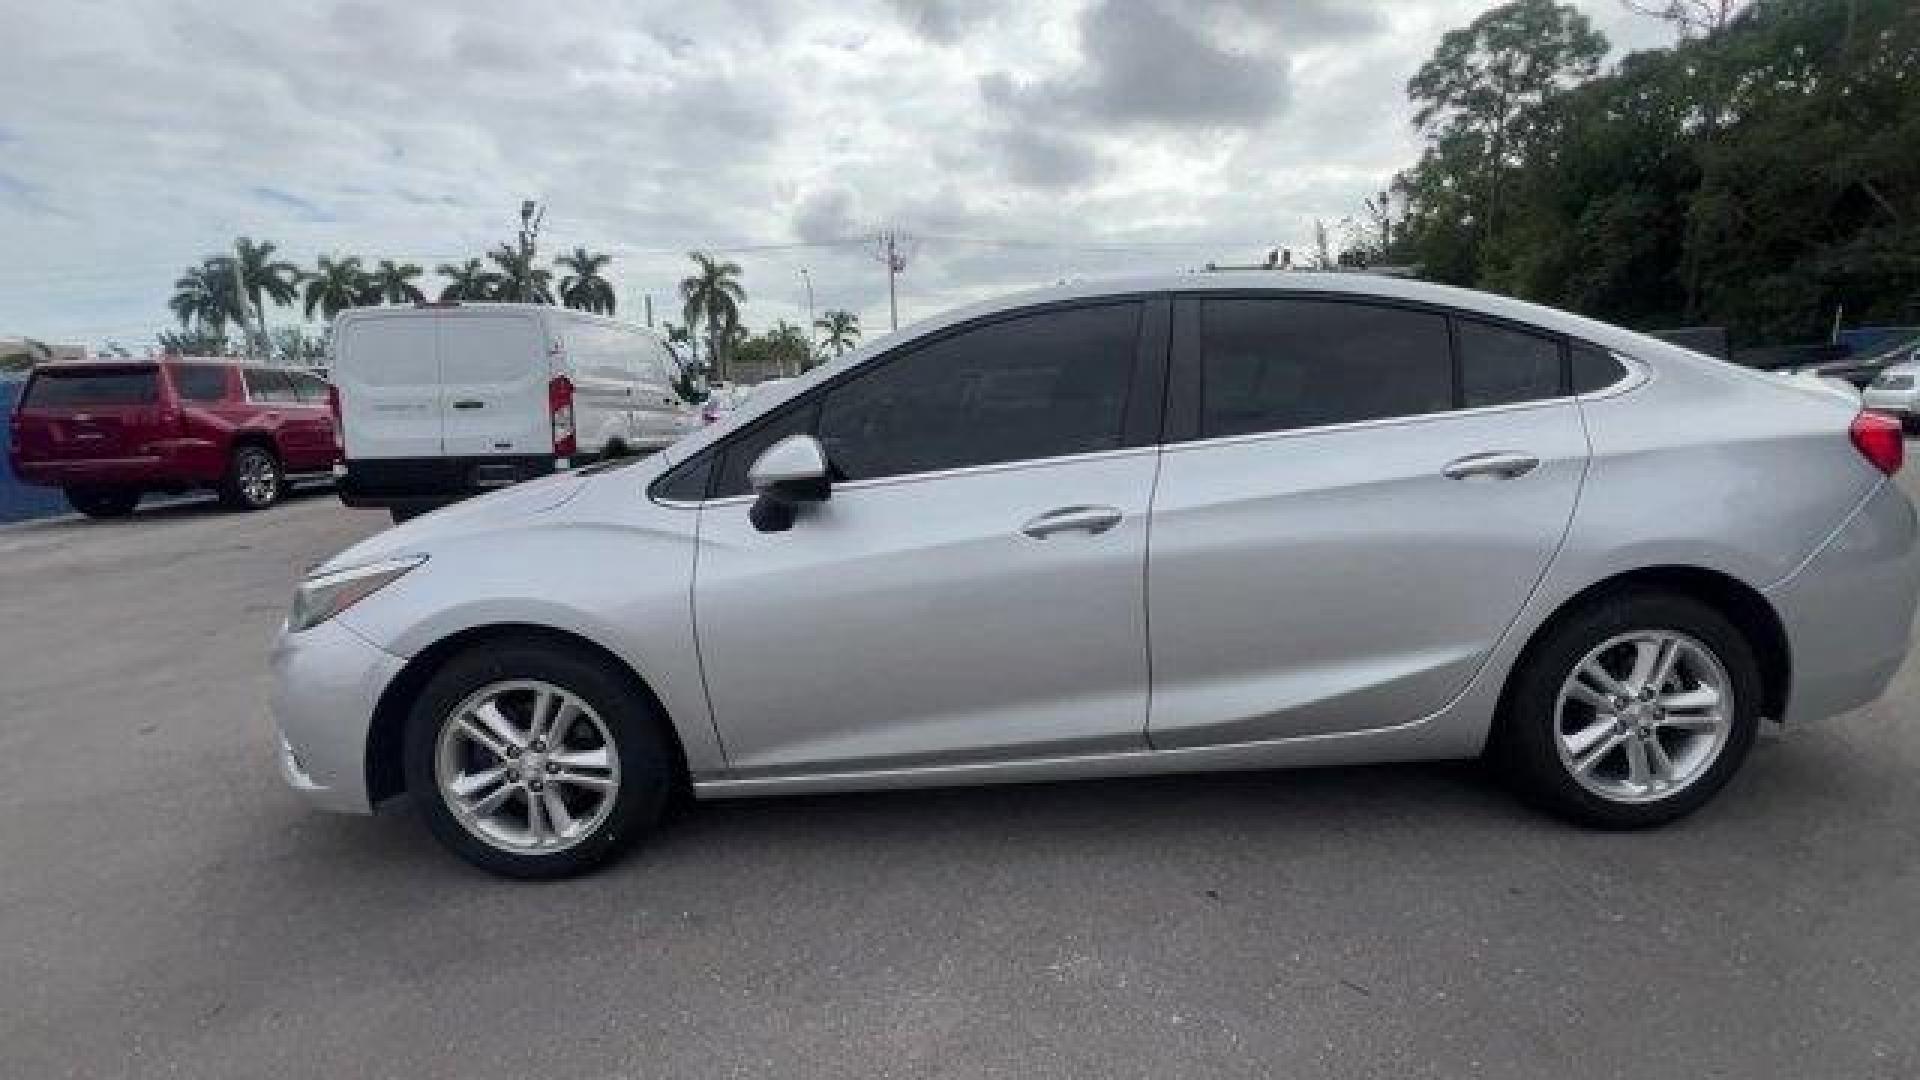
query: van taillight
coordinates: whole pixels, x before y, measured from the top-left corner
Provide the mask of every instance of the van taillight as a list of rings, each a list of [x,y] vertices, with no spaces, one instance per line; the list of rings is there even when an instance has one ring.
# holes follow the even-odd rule
[[[1902,467],[1904,455],[1904,433],[1901,421],[1895,417],[1870,411],[1863,411],[1854,418],[1849,429],[1850,438],[1857,450],[1875,467],[1884,474],[1891,476]]]
[[[334,447],[337,453],[343,455],[345,450],[341,403],[337,385],[328,384],[328,407],[332,422]]]
[[[577,447],[574,416],[574,389],[570,380],[564,376],[551,378],[548,386],[553,448],[556,457],[570,457],[576,453]]]

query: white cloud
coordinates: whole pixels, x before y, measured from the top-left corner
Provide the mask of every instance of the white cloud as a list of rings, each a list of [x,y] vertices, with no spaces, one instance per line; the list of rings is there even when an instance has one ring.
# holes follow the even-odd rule
[[[1466,23],[1488,0],[1366,5],[1346,0],[1073,0],[1052,4],[946,0],[733,0],[709,3],[578,0],[559,9],[512,0],[232,4],[205,0],[78,0],[13,10],[0,50],[0,232],[9,242],[0,277],[0,333],[144,345],[165,324],[168,287],[181,268],[243,235],[275,240],[297,262],[329,251],[434,264],[472,256],[511,234],[523,196],[548,200],[547,250],[586,246],[616,253],[613,275],[632,311],[646,292],[667,310],[689,247],[722,249],[745,266],[751,324],[804,317],[800,266],[810,268],[819,306],[853,306],[869,328],[885,325],[885,276],[860,237],[888,223],[920,238],[902,290],[903,316],[1062,276],[1250,259],[1274,244],[1304,245],[1314,217],[1339,218],[1416,154],[1403,85],[1446,29]],[[1665,41],[1666,30],[1608,0],[1580,1],[1615,41],[1635,47]]]

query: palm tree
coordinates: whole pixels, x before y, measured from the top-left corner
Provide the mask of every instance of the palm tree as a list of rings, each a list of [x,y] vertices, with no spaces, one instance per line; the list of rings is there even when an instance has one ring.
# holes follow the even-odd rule
[[[481,301],[492,299],[497,293],[501,280],[500,275],[485,269],[480,258],[471,258],[459,265],[444,263],[436,267],[436,272],[449,280],[449,284],[441,291],[439,298],[440,302]]]
[[[230,260],[213,258],[186,269],[174,284],[175,291],[167,305],[179,321],[183,330],[193,326],[208,328],[222,335],[229,319],[238,316],[238,306]]]
[[[316,271],[305,275],[304,314],[308,320],[312,320],[317,309],[325,319],[330,320],[342,310],[368,303],[369,279],[358,257],[335,258],[323,256],[318,259]]]
[[[823,351],[830,350],[836,358],[855,346],[861,334],[857,313],[842,309],[829,309],[813,324],[825,334],[820,346]]]
[[[263,298],[272,300],[276,305],[286,305],[295,302],[301,271],[292,262],[273,260],[277,246],[270,242],[256,243],[244,237],[237,242],[236,251],[241,283],[258,321],[258,332],[263,341],[266,337]]]
[[[411,282],[423,275],[422,267],[411,263],[397,264],[392,260],[382,259],[368,278],[368,294],[372,302],[382,302],[392,304],[421,303],[425,298],[424,293]]]
[[[616,300],[614,286],[598,272],[611,262],[612,256],[605,254],[591,254],[583,247],[577,247],[573,253],[555,258],[555,264],[572,272],[560,281],[560,299],[565,306],[611,316],[615,313]]]
[[[688,253],[699,270],[681,282],[680,290],[684,305],[683,315],[689,327],[701,322],[705,324],[709,366],[724,379],[727,358],[730,353],[730,339],[739,328],[740,313],[739,306],[747,298],[737,279],[742,272],[739,265],[730,261],[722,262],[704,252],[693,251]]]
[[[499,298],[503,300],[547,304],[553,304],[550,271],[533,263],[532,259],[511,246],[503,244],[487,252],[487,257],[499,267]]]
[[[678,347],[685,347],[687,351],[686,359],[681,363],[686,367],[692,367],[697,360],[696,340],[689,325],[675,324],[664,319],[662,325],[665,332],[665,339],[670,351],[674,352],[677,359],[680,355]]]

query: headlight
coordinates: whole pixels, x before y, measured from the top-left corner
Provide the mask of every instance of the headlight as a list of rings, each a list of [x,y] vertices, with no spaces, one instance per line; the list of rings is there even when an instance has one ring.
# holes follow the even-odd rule
[[[297,633],[327,621],[425,562],[426,555],[414,555],[338,570],[308,578],[298,587],[287,623],[288,633]]]

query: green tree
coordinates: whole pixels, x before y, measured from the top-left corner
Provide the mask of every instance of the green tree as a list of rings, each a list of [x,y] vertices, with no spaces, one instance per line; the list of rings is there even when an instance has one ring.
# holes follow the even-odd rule
[[[439,302],[482,301],[495,299],[502,284],[500,275],[486,269],[479,258],[470,258],[460,264],[442,263],[436,269],[437,273],[449,281],[438,296]]]
[[[1467,232],[1470,255],[1475,257],[1500,223],[1508,171],[1526,155],[1542,105],[1557,93],[1594,74],[1609,45],[1574,6],[1546,0],[1510,0],[1445,35],[1431,58],[1418,70],[1406,88],[1416,107],[1414,123],[1431,140],[1410,187],[1421,197],[1422,231]],[[1434,260],[1454,276],[1464,269],[1458,251],[1435,251],[1448,257]],[[1458,242],[1443,236],[1436,243]]]
[[[534,260],[513,246],[502,244],[488,252],[486,257],[498,267],[499,283],[497,297],[502,300],[546,304],[554,304],[550,271],[536,264]]]
[[[554,263],[570,272],[560,281],[560,299],[566,307],[612,316],[615,312],[616,298],[614,287],[600,272],[613,260],[611,255],[590,253],[583,247],[577,247],[572,253],[557,257]]]
[[[257,330],[264,339],[266,332],[264,300],[270,300],[277,306],[295,303],[301,272],[293,263],[273,258],[278,246],[270,242],[255,242],[243,236],[235,245],[241,283],[258,323]]]
[[[828,309],[813,324],[823,335],[820,347],[823,352],[829,352],[836,358],[855,347],[861,335],[858,314],[844,309]]]
[[[695,251],[687,253],[696,266],[696,272],[683,280],[680,285],[684,318],[688,326],[705,325],[708,363],[718,378],[725,378],[730,345],[740,328],[740,305],[746,301],[746,295],[738,280],[742,272],[737,263],[721,260],[707,253]]]
[[[304,277],[304,315],[312,321],[317,310],[325,320],[330,320],[345,309],[369,303],[370,280],[358,257],[339,258],[323,256],[318,259],[316,270]]]
[[[211,258],[196,266],[188,267],[174,283],[174,292],[168,302],[169,309],[178,320],[183,331],[192,328],[206,328],[222,335],[229,320],[239,320],[240,304],[236,291],[230,260]]]
[[[301,326],[283,326],[275,329],[271,336],[271,358],[277,362],[285,365],[310,367],[325,365],[327,357],[325,338],[308,332]]]
[[[165,355],[217,357],[232,355],[235,351],[224,333],[203,329],[189,331],[162,331],[155,337],[161,353]]]
[[[423,275],[422,267],[411,263],[397,264],[392,260],[382,258],[367,279],[367,303],[407,304],[424,302],[424,293],[412,282]]]

